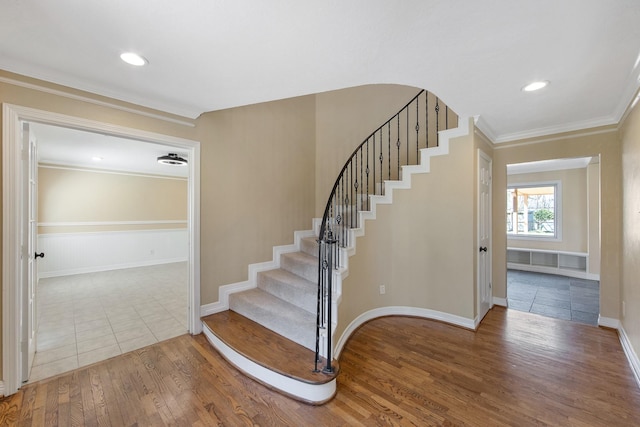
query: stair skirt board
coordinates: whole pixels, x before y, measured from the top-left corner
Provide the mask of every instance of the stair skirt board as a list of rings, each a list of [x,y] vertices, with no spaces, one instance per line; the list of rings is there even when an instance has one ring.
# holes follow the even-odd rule
[[[312,384],[294,379],[275,372],[258,364],[235,351],[215,336],[206,325],[203,325],[203,332],[210,343],[226,360],[245,374],[268,387],[275,389],[293,398],[309,404],[320,405],[327,402],[332,399],[336,392],[337,387],[335,378],[327,383],[319,384]]]
[[[389,306],[370,310],[360,315],[349,324],[341,336],[337,341],[335,348],[334,357],[338,359],[344,346],[352,334],[361,326],[369,321],[379,317],[394,316],[399,316],[418,317],[433,320],[435,320],[454,325],[459,326],[466,329],[473,330],[477,329],[477,319],[471,319],[434,310],[414,307],[402,306]]]
[[[267,262],[251,264],[248,267],[248,280],[231,284],[221,286],[219,289],[219,300],[213,303],[201,305],[200,310],[200,316],[202,317],[228,310],[229,308],[229,295],[235,293],[255,288],[257,287],[257,276],[259,272],[280,268],[280,256],[283,254],[300,251],[302,239],[318,235],[312,230],[294,231],[294,244],[288,245],[277,246],[273,248],[273,259]]]

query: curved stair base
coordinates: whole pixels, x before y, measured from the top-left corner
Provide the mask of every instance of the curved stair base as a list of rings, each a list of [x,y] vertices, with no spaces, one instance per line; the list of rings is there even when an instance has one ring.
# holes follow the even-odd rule
[[[339,370],[337,362],[333,361],[335,373],[329,375],[312,371],[314,352],[279,335],[232,311],[226,311],[202,318],[204,335],[213,347],[230,363],[245,374],[268,387],[307,404],[320,405],[332,399],[336,392],[336,378]]]

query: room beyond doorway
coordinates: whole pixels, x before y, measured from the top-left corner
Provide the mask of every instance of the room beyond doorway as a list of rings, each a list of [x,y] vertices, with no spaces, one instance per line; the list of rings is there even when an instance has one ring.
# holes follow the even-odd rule
[[[508,307],[515,310],[529,312],[543,316],[573,321],[598,326],[599,302],[600,286],[599,281],[573,278],[564,276],[515,270],[508,269],[507,274],[507,297]]]
[[[3,296],[2,303],[3,321],[2,328],[3,344],[2,349],[4,393],[8,395],[15,393],[21,386],[24,361],[21,340],[22,332],[20,326],[24,311],[21,304],[24,285],[20,277],[23,262],[21,244],[26,238],[21,209],[25,196],[20,178],[27,171],[21,149],[23,142],[21,129],[23,122],[34,122],[82,130],[152,143],[169,147],[182,148],[187,150],[190,161],[188,183],[188,203],[187,230],[189,237],[188,269],[189,273],[189,321],[188,328],[190,332],[196,334],[200,332],[202,327],[199,318],[200,296],[199,266],[200,252],[199,188],[200,176],[200,142],[92,120],[15,105],[3,104],[3,160],[3,229],[8,232],[3,234],[4,247],[8,250],[3,251]]]

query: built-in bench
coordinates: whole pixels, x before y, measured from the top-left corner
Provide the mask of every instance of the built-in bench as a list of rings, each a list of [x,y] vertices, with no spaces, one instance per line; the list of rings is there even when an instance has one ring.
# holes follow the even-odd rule
[[[599,277],[589,274],[589,257],[588,253],[519,248],[507,248],[507,268],[512,269],[561,275],[586,279],[599,280]]]

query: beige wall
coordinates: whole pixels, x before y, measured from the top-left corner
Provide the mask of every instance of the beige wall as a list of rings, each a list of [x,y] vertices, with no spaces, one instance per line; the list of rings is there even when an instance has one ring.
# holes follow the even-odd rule
[[[342,302],[339,307],[339,322],[335,336],[341,336],[348,324],[361,314],[372,309],[388,306],[403,306],[432,309],[471,319],[475,318],[475,222],[474,195],[476,191],[474,175],[476,159],[474,139],[472,131],[469,136],[457,138],[451,142],[449,155],[431,159],[431,173],[413,175],[411,190],[394,190],[392,205],[377,205],[376,219],[365,223],[365,235],[356,240],[356,255],[349,258],[349,275],[343,284]],[[379,285],[385,285],[386,293],[380,296]]]
[[[293,231],[311,229],[315,198],[315,101],[313,96],[308,96],[203,114],[198,120],[198,139],[203,142],[201,161],[201,304],[218,302],[218,287],[248,279],[248,264],[272,260],[272,246],[293,243]]]
[[[188,180],[181,178],[155,177],[142,175],[102,172],[45,166],[40,166],[38,180],[38,206],[40,223],[162,221],[185,221],[185,224],[154,224],[91,226],[51,226],[39,227],[39,233],[114,231],[167,228],[186,228],[188,202],[187,195]]]
[[[587,172],[585,168],[556,171],[507,175],[507,185],[548,182],[560,182],[562,199],[560,209],[562,215],[560,219],[562,239],[558,241],[540,238],[524,239],[514,239],[507,237],[507,243],[508,247],[578,252],[588,252],[588,209]],[[506,229],[507,225],[503,224],[502,229]]]
[[[623,231],[622,248],[622,300],[625,304],[625,315],[621,317],[623,327],[637,354],[640,354],[640,216],[640,106],[636,105],[624,122],[621,129],[622,161],[622,184],[623,192],[622,227]]]
[[[506,165],[512,163],[519,163],[550,159],[600,156],[601,219],[601,262],[600,281],[601,287],[600,304],[601,316],[616,319],[620,319],[620,314],[621,218],[622,197],[621,188],[621,160],[618,133],[614,126],[610,126],[577,132],[520,141],[496,146],[494,150],[494,173],[493,188],[494,192],[493,241],[493,296],[505,298],[506,294],[506,238],[505,227],[506,197],[496,197],[505,192],[507,180]]]
[[[318,94],[316,96],[316,140],[315,213],[316,217],[321,217],[323,213],[330,193],[338,174],[348,158],[356,147],[361,143],[377,128],[387,121],[410,101],[421,90],[416,88],[396,85],[377,85],[373,86],[364,86]]]

